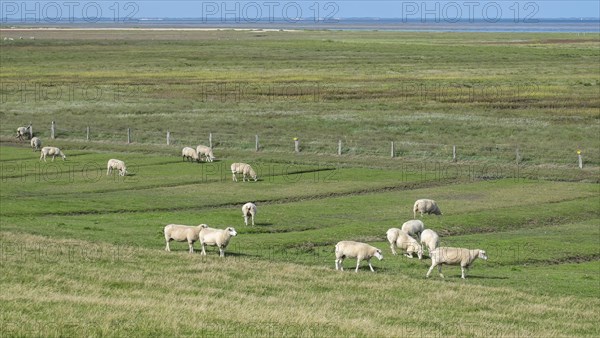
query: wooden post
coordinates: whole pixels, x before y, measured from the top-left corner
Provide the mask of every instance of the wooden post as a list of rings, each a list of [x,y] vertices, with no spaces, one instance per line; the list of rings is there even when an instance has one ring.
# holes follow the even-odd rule
[[[257,135],[255,135],[255,151],[258,152],[259,150],[259,136]]]
[[[212,140],[212,133],[209,133],[209,147],[211,148],[213,147]]]
[[[166,139],[167,145],[170,145],[170,131],[167,130]]]
[[[391,158],[394,158],[395,156],[395,146],[394,141],[391,141]]]
[[[127,143],[130,144],[131,142],[131,128],[127,128]]]
[[[298,153],[300,151],[299,146],[299,140],[298,138],[294,138],[295,152]]]
[[[32,139],[33,137],[33,130],[32,130],[33,128],[31,123],[30,121],[29,128],[29,135],[30,137],[28,138]]]
[[[338,155],[340,155],[341,157],[342,151],[342,141],[341,138],[338,142]]]
[[[51,139],[55,139],[55,121],[52,121],[51,124]]]
[[[453,156],[452,161],[455,162],[456,162],[456,147],[457,146],[453,145]]]
[[[89,141],[90,137],[90,128],[88,125],[86,128],[86,141]]]

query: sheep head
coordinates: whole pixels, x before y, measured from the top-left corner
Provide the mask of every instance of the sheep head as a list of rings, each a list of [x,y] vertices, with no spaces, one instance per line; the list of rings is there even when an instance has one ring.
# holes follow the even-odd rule
[[[479,254],[478,257],[484,260],[487,260],[488,258],[485,251],[483,250],[479,250]]]
[[[382,260],[383,258],[382,251],[379,249],[377,249],[374,254],[375,257],[379,259],[377,260]]]
[[[232,237],[237,235],[237,234],[236,230],[232,227],[228,227],[225,229],[230,236],[232,236]]]

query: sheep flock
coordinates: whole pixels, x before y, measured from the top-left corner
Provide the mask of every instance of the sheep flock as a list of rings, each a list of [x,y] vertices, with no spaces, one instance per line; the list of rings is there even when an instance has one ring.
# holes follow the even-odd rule
[[[442,265],[456,265],[461,267],[461,278],[466,279],[466,272],[477,258],[484,260],[488,259],[486,251],[482,249],[474,249],[440,246],[441,242],[440,237],[433,229],[427,229],[422,219],[426,214],[441,216],[442,212],[437,202],[431,199],[417,199],[412,208],[413,218],[402,223],[399,228],[393,227],[389,228],[385,234],[373,233],[374,236],[380,236],[388,240],[392,255],[396,257],[399,249],[403,255],[409,258],[414,258],[415,253],[420,261],[425,257],[424,248],[431,263],[425,275],[428,278],[433,270],[437,266],[440,277],[444,278],[442,271]],[[204,223],[194,226],[171,223],[163,227],[163,231],[165,242],[165,251],[171,252],[170,241],[187,242],[189,254],[194,254],[194,243],[199,242],[201,247],[201,255],[207,255],[206,246],[215,246],[219,251],[219,257],[225,257],[225,250],[232,238],[238,236],[237,232],[233,226],[228,226],[223,229],[213,228]],[[356,259],[355,273],[359,271],[361,261],[366,260],[370,270],[375,273],[375,269],[371,263],[372,257],[383,260],[383,251],[375,246],[353,240],[358,238],[345,238],[337,242],[333,251],[335,258],[335,270],[343,271],[343,262],[347,257]],[[30,144],[33,151],[40,150],[40,161],[45,161],[49,155],[53,160],[57,155],[65,160],[66,156],[59,147],[49,146],[42,147],[42,140],[38,137],[33,137],[31,123],[28,127],[18,127],[16,136],[20,141],[25,137],[30,138]],[[202,145],[194,147],[184,147],[180,153],[184,161],[203,162],[212,162],[216,160],[212,148]],[[230,165],[233,181],[237,182],[238,175],[242,175],[242,181],[258,180],[258,174],[251,165],[243,162],[235,162]],[[242,205],[242,212],[245,226],[254,225],[257,212],[256,204],[249,202]],[[124,161],[112,158],[107,161],[107,176],[116,171],[121,177],[128,174],[126,165]],[[418,214],[421,218],[417,219]]]

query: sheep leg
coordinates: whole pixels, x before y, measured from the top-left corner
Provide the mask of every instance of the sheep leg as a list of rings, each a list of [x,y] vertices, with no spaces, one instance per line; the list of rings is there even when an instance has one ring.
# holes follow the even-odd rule
[[[255,225],[254,220],[254,216],[252,213],[251,217],[252,221],[252,225],[254,226]]]
[[[224,248],[220,247],[219,248],[219,252],[220,250],[219,256],[221,257],[225,257],[224,251],[225,252]]]
[[[189,253],[193,253],[194,251],[193,246],[193,242],[188,241],[189,249]]]
[[[463,279],[467,278],[465,276],[466,270],[467,268],[463,266],[461,266],[461,278]]]
[[[237,182],[236,174],[234,173],[232,174],[233,178],[233,181]]]
[[[166,241],[166,244],[165,251],[169,252],[171,251],[170,248],[169,242],[170,242],[168,238]]]
[[[359,258],[357,258],[357,262],[355,272],[358,272],[359,268],[359,266],[361,259]],[[369,264],[370,266],[370,263]]]
[[[248,225],[248,217],[246,214],[244,217],[244,221],[246,226]]]
[[[436,263],[432,263],[432,264],[429,269],[426,275],[427,279],[429,277],[432,271],[436,265],[434,264]]]
[[[405,253],[404,255],[409,258],[413,258],[412,251],[409,255],[409,253]]]
[[[395,243],[391,243],[390,247],[393,254],[393,255],[397,255],[397,253],[395,249]]]
[[[206,255],[205,248],[205,243],[201,242],[201,249],[202,247],[201,255],[205,255],[204,256]]]
[[[442,264],[438,265],[438,269],[439,275],[442,277],[440,278],[444,278],[444,275],[442,273],[442,265],[440,265]]]
[[[370,259],[367,260],[368,264],[368,265],[372,272],[376,272],[375,271],[371,264]]]

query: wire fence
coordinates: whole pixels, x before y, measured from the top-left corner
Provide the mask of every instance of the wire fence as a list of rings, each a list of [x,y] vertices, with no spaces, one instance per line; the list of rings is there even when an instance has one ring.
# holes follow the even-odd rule
[[[74,129],[60,128],[57,123],[52,123],[49,128],[33,127],[32,135],[41,138],[49,145],[51,139],[122,144],[160,144],[180,148],[202,144],[216,149],[230,149],[248,151],[283,152],[296,152],[345,156],[366,156],[429,159],[452,161],[463,161],[482,160],[506,163],[517,163],[571,165],[576,166],[591,165],[596,166],[600,165],[600,152],[596,149],[551,149],[541,144],[471,144],[467,143],[447,144],[416,142],[408,140],[392,140],[384,134],[379,140],[362,136],[350,137],[336,137],[332,135],[321,135],[319,139],[301,138],[271,134],[261,135],[248,133],[212,132],[190,134],[183,131],[159,130],[152,131],[122,126],[109,129],[96,128],[92,125]]]

